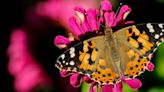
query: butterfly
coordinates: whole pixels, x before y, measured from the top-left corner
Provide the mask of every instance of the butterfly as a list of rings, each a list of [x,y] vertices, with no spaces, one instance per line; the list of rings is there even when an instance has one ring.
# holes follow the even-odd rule
[[[145,71],[147,64],[150,62],[152,54],[156,51],[157,48],[164,39],[164,24],[160,23],[148,23],[144,24],[139,24],[126,27],[114,32],[109,28],[105,28],[105,34],[103,35],[98,36],[90,38],[79,43],[68,49],[61,55],[58,58],[55,65],[59,70],[64,70],[68,71],[77,72],[81,74],[86,75],[95,81],[102,85],[108,84],[112,84],[113,85],[120,81],[122,75],[126,79],[132,79],[138,76]]]

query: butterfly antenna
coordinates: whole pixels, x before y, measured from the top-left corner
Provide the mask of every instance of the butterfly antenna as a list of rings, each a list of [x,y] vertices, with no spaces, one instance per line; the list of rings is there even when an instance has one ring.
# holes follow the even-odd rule
[[[120,3],[118,8],[117,9],[115,16],[116,19],[116,14],[117,16],[120,9],[123,4],[121,3]]]
[[[124,4],[120,3],[118,8],[117,9],[113,20],[112,23],[113,24],[116,19],[117,16],[119,12],[121,7],[121,6]]]
[[[99,23],[101,27],[106,28],[102,23]]]

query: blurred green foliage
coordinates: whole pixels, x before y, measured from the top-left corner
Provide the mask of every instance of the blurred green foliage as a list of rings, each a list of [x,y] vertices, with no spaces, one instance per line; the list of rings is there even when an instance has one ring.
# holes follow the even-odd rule
[[[154,87],[155,88],[151,88],[147,91],[150,92],[164,92],[164,88]]]
[[[164,43],[162,43],[159,47],[156,53],[155,60],[155,73],[158,78],[162,80],[164,80]]]
[[[158,2],[164,4],[164,0],[155,0]]]

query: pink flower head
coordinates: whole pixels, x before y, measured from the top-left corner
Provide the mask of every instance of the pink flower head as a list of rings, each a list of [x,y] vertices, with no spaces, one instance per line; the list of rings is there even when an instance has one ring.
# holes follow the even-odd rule
[[[55,21],[57,21],[62,25],[70,30],[69,28],[68,21],[66,20],[70,19],[68,18],[72,16],[73,9],[76,5],[80,5],[84,7],[85,7],[85,9],[91,8],[92,7],[96,7],[97,3],[95,0],[48,0],[48,1],[40,3],[37,7],[36,10],[37,13],[42,16],[46,16],[54,20]]]
[[[106,25],[110,28],[116,27],[117,26],[121,26],[126,24],[133,23],[133,21],[125,21],[125,19],[131,10],[131,8],[126,5],[123,5],[118,13],[118,15],[117,17],[114,11],[112,11],[112,7],[111,3],[107,0],[103,0],[102,2],[101,0],[101,7],[100,11],[99,11],[95,9],[90,9],[86,11],[86,10],[81,7],[75,7],[75,11],[76,17],[71,17],[69,21],[70,26],[72,30],[71,31],[71,32],[74,36],[76,40],[83,39],[84,36],[91,32],[92,33],[96,33],[100,30],[100,26],[104,24],[104,26]],[[122,81],[129,85],[132,89],[136,90],[142,86],[142,84],[140,80],[136,78],[132,79],[125,79],[122,75],[121,78],[121,82],[119,82],[115,85],[101,85],[102,89],[102,92],[120,92],[124,91],[122,89]],[[61,71],[61,76],[66,77],[64,76],[71,75],[70,79],[70,83],[75,87],[78,87],[82,81],[84,81],[91,84],[89,91],[91,92],[95,92],[96,91],[98,87],[98,83],[92,80],[88,77],[77,73],[72,74],[69,72],[65,70],[63,71]],[[70,38],[68,38],[61,36],[56,36],[55,40],[54,42],[57,47],[62,48],[63,45],[65,45],[64,49],[70,42],[71,44]],[[153,71],[154,65],[151,63],[149,63],[146,70]]]
[[[31,92],[34,88],[42,86],[46,87],[51,84],[50,79],[49,80],[48,76],[41,66],[36,61],[32,56],[29,51],[26,44],[27,40],[26,33],[21,29],[15,29],[11,35],[10,42],[11,40],[11,42],[8,48],[8,53],[7,53],[9,57],[9,61],[8,68],[9,73],[13,76],[15,80],[14,81],[14,87],[16,91],[17,92]]]

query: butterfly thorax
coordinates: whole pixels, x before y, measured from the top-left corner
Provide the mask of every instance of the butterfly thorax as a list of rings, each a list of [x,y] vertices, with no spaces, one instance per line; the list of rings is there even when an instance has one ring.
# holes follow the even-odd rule
[[[112,31],[113,30],[107,29],[105,31],[105,44],[110,46],[111,51],[112,55],[112,58],[114,62],[118,62],[120,60],[119,57],[119,53],[117,49],[117,41]]]
[[[118,72],[120,72],[121,74],[120,63],[121,62],[120,53],[118,47],[118,43],[116,38],[112,30],[108,28],[105,30],[105,44],[109,46],[107,47],[111,47],[109,48],[111,52],[112,57],[111,55],[112,59],[112,60],[115,64],[118,70]]]

